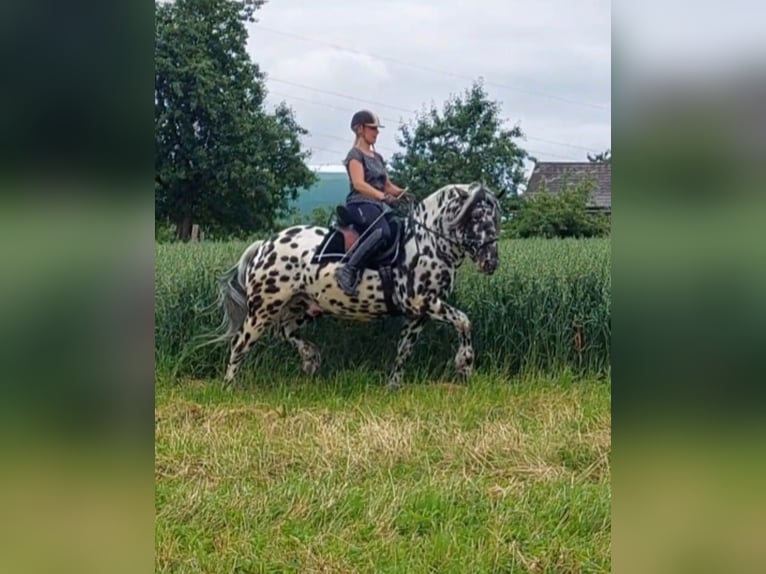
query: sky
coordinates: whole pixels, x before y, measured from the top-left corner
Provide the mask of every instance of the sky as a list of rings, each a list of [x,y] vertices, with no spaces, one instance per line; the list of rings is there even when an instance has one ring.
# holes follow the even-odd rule
[[[305,0],[270,0],[255,13],[257,21],[249,26],[248,52],[267,77],[267,108],[284,101],[294,110],[298,123],[311,132],[301,140],[313,152],[308,164],[330,170],[339,165],[354,140],[349,124],[352,114],[359,109],[370,109],[379,115],[385,128],[381,130],[376,147],[387,161],[399,149],[394,138],[401,123],[413,120],[417,111],[434,105],[440,110],[447,99],[470,88],[473,81],[481,78],[489,98],[498,102],[508,127],[519,125],[527,138],[519,143],[541,161],[587,161],[587,156],[611,148],[611,9],[609,0],[537,0],[528,3],[515,0],[411,0],[405,1],[331,0],[310,3]]]

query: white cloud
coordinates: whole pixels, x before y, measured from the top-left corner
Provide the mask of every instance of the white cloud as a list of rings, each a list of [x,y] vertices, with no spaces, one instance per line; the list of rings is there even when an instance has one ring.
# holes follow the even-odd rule
[[[250,27],[249,53],[268,76],[269,102],[285,101],[295,110],[299,123],[312,133],[303,140],[313,151],[312,164],[339,164],[353,140],[347,124],[353,112],[365,106],[377,112],[388,127],[379,135],[378,148],[388,158],[398,149],[394,139],[399,121],[412,119],[415,111],[433,103],[440,109],[445,100],[469,87],[472,80],[483,76],[488,94],[501,103],[502,113],[510,124],[519,123],[529,137],[526,147],[542,160],[585,160],[588,147],[595,152],[611,147],[611,9],[609,0],[538,0],[532,3],[501,0],[423,0],[387,2],[356,0],[339,0],[307,3],[301,0],[272,0],[256,12],[258,22]]]
[[[329,48],[313,49],[301,54],[279,60],[274,65],[271,70],[267,70],[267,74],[275,78],[314,87],[328,88],[332,89],[339,81],[352,82],[357,85],[368,84],[374,84],[390,81],[390,74],[386,64],[367,55],[356,54]]]

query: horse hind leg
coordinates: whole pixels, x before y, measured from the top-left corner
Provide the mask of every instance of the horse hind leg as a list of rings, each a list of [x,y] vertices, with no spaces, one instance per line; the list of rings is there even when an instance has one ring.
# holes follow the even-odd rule
[[[280,327],[280,334],[283,339],[294,347],[300,356],[302,363],[302,369],[306,374],[313,375],[318,371],[321,363],[321,356],[319,350],[315,344],[299,336],[297,332],[300,327],[313,317],[311,314],[307,314],[307,310],[305,306],[299,306],[301,308],[291,309],[292,312],[285,317]]]
[[[232,339],[229,360],[224,380],[224,384],[228,387],[233,383],[234,379],[240,368],[241,364],[249,351],[256,342],[263,334],[266,329],[265,322],[256,321],[254,324],[247,319],[235,337]]]
[[[229,360],[224,380],[225,386],[230,386],[239,370],[242,362],[250,349],[274,322],[276,316],[285,302],[275,298],[264,297],[262,293],[257,293],[248,301],[248,316],[237,334],[232,340]]]

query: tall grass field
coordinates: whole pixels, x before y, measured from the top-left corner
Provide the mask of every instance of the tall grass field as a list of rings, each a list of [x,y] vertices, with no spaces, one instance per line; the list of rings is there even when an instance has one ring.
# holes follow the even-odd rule
[[[605,239],[581,240],[505,240],[500,243],[500,265],[494,276],[480,275],[469,261],[462,266],[450,302],[466,312],[471,320],[479,370],[502,370],[508,373],[572,370],[583,373],[605,373],[610,366],[611,304],[610,243]],[[222,317],[215,307],[217,276],[238,260],[248,242],[190,244],[156,244],[155,346],[158,368],[188,376],[205,377],[220,376],[225,368],[228,350],[225,346],[194,348],[199,336],[216,327]],[[363,367],[378,371],[387,369],[394,357],[401,319],[393,318],[371,323],[357,323],[323,318],[303,328],[306,337],[320,345],[323,374],[347,368]],[[450,326],[431,322],[423,332],[409,365],[432,376],[441,375],[455,353],[457,338]],[[286,342],[264,338],[253,348],[242,368],[245,372],[266,374],[266,379],[276,371],[296,375],[301,364],[294,350]]]
[[[428,324],[407,366],[401,391],[388,392],[384,383],[394,357],[400,321],[394,318],[362,325],[323,319],[303,330],[322,350],[322,368],[314,378],[303,374],[293,348],[275,340],[262,340],[253,348],[233,390],[224,390],[220,382],[228,352],[225,346],[192,350],[196,338],[221,320],[214,308],[216,277],[238,259],[247,242],[157,246],[156,272],[155,533],[155,571],[163,573],[599,573],[611,571],[610,248],[608,240],[503,240],[499,270],[491,278],[478,274],[468,262],[461,268],[452,302],[466,312],[472,320],[478,372],[464,385],[455,384],[451,366],[458,342],[449,325]]]

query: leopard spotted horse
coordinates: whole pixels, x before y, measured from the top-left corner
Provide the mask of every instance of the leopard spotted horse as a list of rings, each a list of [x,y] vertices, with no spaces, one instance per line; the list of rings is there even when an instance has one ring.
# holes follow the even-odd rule
[[[348,297],[338,286],[334,275],[349,246],[358,236],[343,219],[344,206],[338,206],[339,219],[332,228],[298,224],[283,230],[270,239],[256,241],[247,248],[237,263],[221,277],[219,300],[224,313],[219,340],[230,342],[230,354],[223,384],[231,386],[247,352],[267,332],[274,332],[294,347],[301,359],[304,372],[314,374],[320,366],[320,352],[315,344],[301,337],[298,329],[309,319],[324,315],[362,321],[403,314],[405,320],[388,383],[390,388],[400,387],[403,368],[426,321],[430,319],[451,324],[458,334],[458,349],[454,361],[459,378],[466,382],[473,370],[475,357],[471,337],[471,322],[464,312],[444,302],[454,287],[456,271],[467,256],[483,274],[492,274],[499,264],[497,243],[500,219],[499,196],[480,183],[445,185],[412,206],[408,216],[392,220],[393,242],[364,268],[356,295]]]

